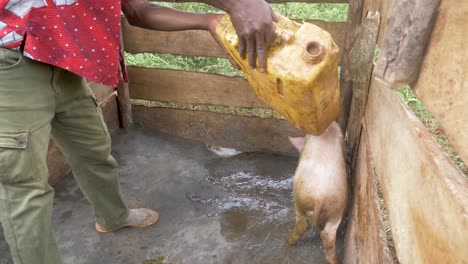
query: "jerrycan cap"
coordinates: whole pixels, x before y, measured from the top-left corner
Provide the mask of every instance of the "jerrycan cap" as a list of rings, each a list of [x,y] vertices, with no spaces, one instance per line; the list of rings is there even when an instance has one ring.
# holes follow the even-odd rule
[[[302,58],[308,63],[312,64],[316,64],[320,62],[325,57],[326,53],[325,49],[324,48],[319,42],[315,41],[311,41],[306,44],[306,46],[302,53]]]

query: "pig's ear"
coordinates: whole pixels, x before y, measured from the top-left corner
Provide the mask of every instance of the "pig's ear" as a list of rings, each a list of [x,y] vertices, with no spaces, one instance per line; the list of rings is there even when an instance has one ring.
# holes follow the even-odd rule
[[[288,137],[292,145],[300,152],[301,152],[304,147],[305,143],[305,137]]]

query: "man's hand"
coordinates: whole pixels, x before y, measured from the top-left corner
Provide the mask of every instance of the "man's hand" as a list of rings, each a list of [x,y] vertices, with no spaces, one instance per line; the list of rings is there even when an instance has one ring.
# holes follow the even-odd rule
[[[264,0],[233,0],[226,10],[229,13],[231,20],[237,32],[239,40],[239,46],[238,50],[242,58],[244,59],[247,51],[249,64],[252,68],[256,67],[256,59],[258,56],[258,66],[260,71],[264,72],[266,67],[267,51],[269,47],[275,38],[275,33],[273,23],[273,21],[277,21],[277,16],[270,7]]]
[[[226,11],[229,15],[238,35],[239,41],[239,46],[238,51],[244,60],[247,52],[249,64],[252,68],[256,68],[256,61],[257,57],[260,71],[264,72],[266,67],[267,51],[269,47],[275,38],[275,34],[273,21],[277,21],[277,16],[272,10],[266,1],[261,0],[175,0],[178,2],[203,2],[214,6]],[[194,29],[210,30],[215,38],[214,29],[221,16],[213,14],[199,14],[184,12],[161,6],[149,3],[147,0],[132,0],[122,5],[122,9],[130,24],[132,25],[155,30],[172,31]],[[238,68],[237,64],[230,58],[234,66]]]
[[[259,64],[260,71],[265,71],[266,65],[266,56],[267,50],[274,40],[275,38],[275,33],[273,25],[273,21],[277,21],[278,18],[266,1],[262,0],[178,0],[174,0],[178,2],[200,2],[212,5],[225,11],[230,15],[233,24],[237,32],[239,39],[239,53],[244,60],[247,51],[250,67],[255,68],[257,55]]]

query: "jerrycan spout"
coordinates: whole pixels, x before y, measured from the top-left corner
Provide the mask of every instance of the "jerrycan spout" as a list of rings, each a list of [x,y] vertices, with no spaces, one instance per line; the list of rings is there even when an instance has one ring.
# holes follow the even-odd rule
[[[316,64],[320,62],[323,58],[325,56],[325,52],[324,49],[321,44],[316,41],[312,41],[308,43],[303,51],[302,57],[305,62],[312,64]]]

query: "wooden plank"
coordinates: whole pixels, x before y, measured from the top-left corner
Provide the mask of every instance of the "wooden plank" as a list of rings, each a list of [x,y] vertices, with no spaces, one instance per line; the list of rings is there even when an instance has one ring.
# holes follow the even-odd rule
[[[390,7],[392,6],[392,2],[396,0],[379,0],[379,10],[381,14],[381,23],[378,42],[378,47],[382,47],[383,46],[384,36],[385,36],[388,23],[388,17],[390,14]]]
[[[256,96],[254,91],[243,77],[230,77],[226,76],[195,72],[160,69],[154,69],[135,67],[128,67],[130,82],[130,97],[136,99],[141,99],[182,103],[223,105],[230,106],[270,108]]]
[[[352,178],[353,194],[352,198],[348,202],[350,209],[349,221],[347,225],[347,230],[345,240],[345,247],[344,264],[371,263],[394,263],[390,255],[385,238],[385,232],[383,227],[382,218],[379,214],[377,191],[374,183],[374,179],[372,163],[372,154],[370,153],[368,141],[366,133],[363,133],[359,151],[357,164],[355,172]]]
[[[294,154],[295,152],[288,140],[287,136],[300,136],[304,134],[296,129],[287,121],[274,119],[265,119],[253,117],[239,116],[209,112],[171,109],[139,106],[133,105],[134,121],[147,127],[186,138],[203,142],[206,144],[237,149],[241,151],[262,151]]]
[[[115,88],[106,86],[101,84],[90,82],[88,84],[96,98],[99,103],[106,100],[111,94],[115,92]]]
[[[371,86],[365,120],[369,135],[370,147],[374,157],[376,174],[381,185],[384,199],[389,215],[398,258],[401,263],[464,263],[468,258],[468,252],[465,247],[468,243],[468,237],[466,231],[468,227],[468,181],[465,175],[457,169],[451,161],[441,150],[428,131],[407,107],[387,83],[377,78],[373,78]]]
[[[466,71],[468,68],[468,51],[467,47],[468,23],[468,2],[463,2],[464,7],[453,8],[461,3],[455,0],[445,0],[441,2],[440,9],[422,66],[420,76],[414,88],[416,94],[432,114],[436,117],[448,138],[451,146],[457,151],[464,162],[468,164],[468,82],[466,76]]]
[[[422,60],[437,12],[441,0],[408,0],[406,1],[392,1],[387,19],[388,23],[382,47],[379,54],[379,58],[376,64],[375,71],[377,76],[391,83],[394,88],[401,88],[408,84],[413,84],[416,80],[419,73]]]
[[[197,30],[193,30],[174,32],[153,31],[136,27],[129,25],[125,18],[122,18],[122,27],[124,38],[124,44],[126,52],[135,53],[141,53],[145,52],[156,53],[168,53],[180,55],[192,56],[227,57],[225,53],[219,46],[209,32]],[[342,48],[346,31],[346,24],[342,22],[331,22],[316,20],[307,21],[313,23],[322,28],[330,33],[339,47]]]
[[[116,93],[114,93],[105,101],[104,101],[100,104],[107,127],[110,133],[111,133],[116,130],[120,127],[118,112],[117,98]]]
[[[49,173],[49,177],[48,181],[51,186],[56,184],[67,175],[70,171],[70,166],[69,166],[57,144],[51,139],[49,145],[47,160],[47,162]]]

